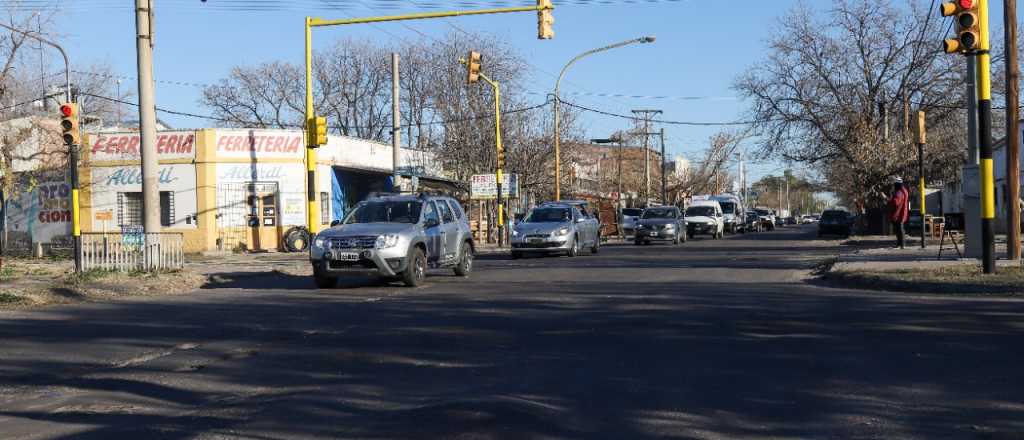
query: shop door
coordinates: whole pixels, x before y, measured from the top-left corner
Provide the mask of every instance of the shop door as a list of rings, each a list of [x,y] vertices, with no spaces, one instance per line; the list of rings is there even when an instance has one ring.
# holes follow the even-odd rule
[[[279,200],[276,183],[262,183],[249,186],[247,205],[249,209],[248,223],[249,233],[249,241],[254,251],[276,250],[280,247],[281,235]]]

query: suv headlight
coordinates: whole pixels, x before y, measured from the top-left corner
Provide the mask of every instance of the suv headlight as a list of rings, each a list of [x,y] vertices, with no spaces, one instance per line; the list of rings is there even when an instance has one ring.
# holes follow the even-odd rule
[[[664,225],[664,229],[674,229],[675,227],[675,225],[670,223],[671,224],[668,224]]]
[[[559,229],[554,233],[558,236],[564,236],[568,234],[569,234],[570,230],[568,227],[563,227]]]
[[[515,237],[519,235],[519,231],[517,229],[513,229],[512,232],[512,236]]]
[[[399,236],[396,234],[386,234],[378,237],[375,243],[375,248],[378,249],[390,248],[396,246],[399,240]]]
[[[313,247],[318,248],[325,248],[328,243],[328,239],[324,237],[317,236],[314,240],[313,245]]]

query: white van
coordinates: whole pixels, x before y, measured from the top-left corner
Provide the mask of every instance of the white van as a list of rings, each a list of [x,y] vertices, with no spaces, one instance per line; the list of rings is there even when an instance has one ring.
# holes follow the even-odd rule
[[[690,239],[698,234],[704,234],[711,235],[715,240],[724,236],[724,220],[723,211],[719,202],[715,200],[694,200],[685,211],[685,219],[687,223],[687,234]]]
[[[737,196],[733,194],[725,194],[715,196],[711,199],[718,201],[722,208],[724,216],[724,224],[725,232],[732,234],[741,233],[745,232],[744,209],[741,199]]]

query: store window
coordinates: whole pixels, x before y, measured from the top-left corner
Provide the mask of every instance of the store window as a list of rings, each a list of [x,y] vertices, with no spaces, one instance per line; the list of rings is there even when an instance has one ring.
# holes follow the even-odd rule
[[[320,204],[321,222],[324,226],[331,222],[331,213],[329,201],[329,194],[326,192],[320,192]]]
[[[138,226],[143,224],[143,196],[141,192],[128,192],[124,193],[118,193],[118,222],[119,226]],[[175,210],[174,193],[169,191],[161,191],[159,194],[160,202],[160,218],[161,226],[166,227],[172,226],[175,218]]]

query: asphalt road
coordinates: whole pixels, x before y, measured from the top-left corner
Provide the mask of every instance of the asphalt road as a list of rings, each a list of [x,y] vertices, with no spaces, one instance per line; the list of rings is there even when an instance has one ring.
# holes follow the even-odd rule
[[[422,289],[409,289],[362,280],[335,290],[315,291],[308,279],[287,276],[248,278],[188,295],[0,313],[0,439],[296,438],[619,439],[794,439],[798,438],[1005,439],[1024,438],[1024,302],[997,298],[919,297],[828,288],[806,280],[814,262],[836,252],[837,242],[813,240],[809,229],[791,229],[719,240],[698,239],[681,246],[610,246],[593,256],[509,260],[497,255],[480,260],[470,280],[439,273]]]

